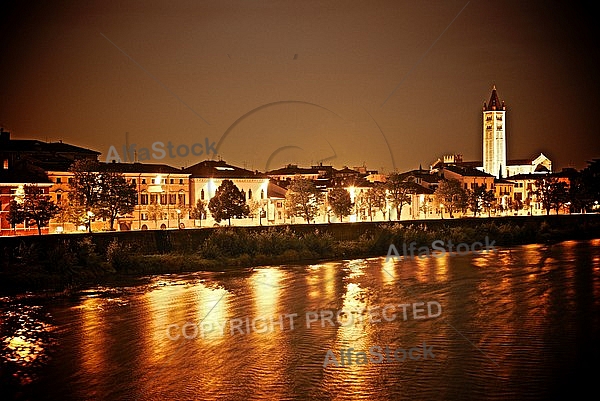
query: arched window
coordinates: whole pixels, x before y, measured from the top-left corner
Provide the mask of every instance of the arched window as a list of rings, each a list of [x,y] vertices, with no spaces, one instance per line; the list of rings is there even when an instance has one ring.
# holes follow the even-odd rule
[[[250,188],[248,191],[248,199],[252,199],[252,191]]]
[[[204,190],[202,188],[200,195],[201,200],[204,200],[205,198]]]

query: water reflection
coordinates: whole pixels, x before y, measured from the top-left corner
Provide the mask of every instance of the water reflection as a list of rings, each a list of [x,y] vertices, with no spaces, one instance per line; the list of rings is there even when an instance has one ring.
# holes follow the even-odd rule
[[[48,399],[60,399],[66,393],[77,399],[354,399],[546,399],[591,356],[598,357],[594,345],[600,329],[600,240],[546,245],[530,245],[475,255],[449,256],[385,262],[385,258],[360,259],[301,266],[276,266],[220,275],[161,276],[145,288],[103,289],[61,302],[44,302],[28,307],[18,303],[4,303],[1,321],[4,366],[10,363],[19,378]],[[328,349],[339,359],[342,348],[365,352],[372,346],[409,348],[426,342],[434,347],[435,359],[414,361],[322,366]],[[384,305],[436,301],[443,307],[441,317],[415,319],[411,309],[406,320],[397,309],[397,319],[381,319]],[[196,324],[199,335],[185,338],[181,327],[189,322]],[[36,380],[32,367],[41,363],[48,367],[42,380]],[[305,315],[316,311],[318,320],[308,327]],[[270,329],[266,331],[252,322],[261,316]],[[380,322],[370,321],[369,308],[380,308],[374,313]],[[172,334],[179,333],[177,339],[169,339],[169,326]],[[295,315],[293,329],[288,318]],[[235,320],[239,330],[230,330]],[[46,356],[54,349],[52,360]]]
[[[48,350],[56,342],[53,333],[55,327],[49,323],[47,314],[43,312],[42,307],[18,304],[11,308],[5,310],[7,306],[0,304],[0,331],[2,335],[0,345],[0,365],[3,371],[1,377],[5,374],[10,376],[18,385],[25,385],[31,383],[36,377],[36,368],[47,362],[49,356]],[[8,298],[3,300],[10,301]]]

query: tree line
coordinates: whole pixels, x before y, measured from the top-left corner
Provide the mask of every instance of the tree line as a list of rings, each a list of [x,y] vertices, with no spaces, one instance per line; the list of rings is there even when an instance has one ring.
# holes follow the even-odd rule
[[[95,217],[108,219],[110,230],[114,230],[114,223],[118,217],[133,212],[137,199],[136,185],[128,181],[122,173],[108,171],[101,166],[99,162],[92,160],[82,159],[74,162],[70,168],[73,176],[69,183],[69,197],[62,198],[58,205],[53,201],[49,195],[44,194],[43,189],[35,185],[25,185],[23,194],[17,196],[10,202],[8,220],[14,230],[17,224],[25,223],[38,228],[38,234],[41,234],[41,228],[47,226],[52,218],[61,223],[71,222],[77,226],[86,226],[91,232],[91,223]]]
[[[60,223],[70,222],[76,225],[85,225],[91,232],[91,222],[94,217],[106,218],[109,223],[109,229],[114,231],[114,223],[118,217],[133,212],[137,199],[135,184],[128,182],[122,173],[107,171],[101,167],[99,162],[85,159],[76,161],[70,169],[74,177],[69,183],[71,196],[57,205],[38,186],[26,185],[23,194],[12,200],[9,208],[8,219],[13,228],[18,224],[25,222],[38,228],[38,234],[54,217]],[[315,222],[317,216],[326,214],[329,222],[330,214],[336,215],[340,222],[346,217],[355,213],[371,220],[379,211],[384,217],[394,209],[399,221],[404,206],[411,205],[412,195],[418,193],[420,186],[415,181],[415,177],[409,174],[391,173],[384,182],[376,182],[368,189],[354,195],[354,202],[347,188],[336,187],[324,192],[317,188],[312,180],[300,178],[292,180],[287,189],[285,200],[285,209],[288,217],[298,217],[309,223]],[[557,212],[567,205],[570,211],[590,211],[597,207],[600,196],[600,162],[596,161],[570,178],[570,185],[552,176],[541,176],[535,182],[531,192],[548,215],[553,210]],[[510,198],[506,204],[496,198],[493,188],[489,190],[483,186],[476,186],[471,189],[464,188],[458,180],[441,178],[432,198],[428,196],[421,206],[422,211],[426,214],[434,209],[443,218],[445,211],[452,217],[459,211],[464,215],[469,211],[475,216],[485,213],[527,209],[531,206],[532,198],[522,200]],[[210,201],[199,200],[191,209],[183,204],[178,206],[178,211],[188,213],[193,221],[206,219],[208,210],[216,222],[227,221],[230,226],[232,220],[254,216],[261,206],[254,200],[246,201],[244,193],[230,180],[223,180]],[[162,206],[154,201],[147,208],[149,218],[158,222],[163,216]]]

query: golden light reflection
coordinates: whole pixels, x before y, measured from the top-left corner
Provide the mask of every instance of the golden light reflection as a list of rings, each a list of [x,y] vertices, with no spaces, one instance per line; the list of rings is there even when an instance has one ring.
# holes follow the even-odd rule
[[[401,262],[396,262],[392,259],[389,259],[386,263],[385,259],[382,259],[382,267],[381,269],[382,281],[384,285],[387,285],[395,283],[397,276],[396,268],[396,264]]]
[[[353,283],[347,283],[346,289],[343,299],[341,310],[349,312],[344,315],[340,314],[340,324],[337,331],[335,344],[332,350],[339,363],[340,359],[339,351],[342,349],[354,348],[354,350],[366,352],[371,345],[369,324],[365,313],[359,314],[351,312],[366,310],[367,306],[366,297],[363,290],[359,284]],[[348,393],[359,394],[364,387],[368,376],[364,373],[373,368],[366,364],[362,365],[355,363],[337,367],[329,364],[326,373],[332,375],[330,379],[337,383],[344,383],[345,389]]]
[[[106,329],[103,323],[104,319],[104,304],[103,300],[97,297],[87,297],[82,303],[80,308],[82,321],[81,328],[82,339],[81,342],[81,359],[82,367],[86,375],[95,378],[104,377],[106,372],[108,362],[107,351],[107,346]]]
[[[309,265],[309,272],[311,273],[306,276],[306,282],[308,289],[308,296],[312,299],[316,300],[329,301],[333,299],[335,295],[336,277],[336,272],[339,266],[339,263],[324,263],[326,264]]]
[[[195,285],[196,299],[196,309],[194,323],[198,324],[200,333],[200,338],[209,340],[213,343],[219,343],[227,340],[227,333],[222,328],[228,329],[226,323],[231,317],[229,306],[228,291],[222,288],[209,288],[202,285]]]
[[[448,276],[449,256],[445,256],[439,257],[434,258],[436,280],[439,281],[444,282],[448,281]]]
[[[429,269],[431,262],[431,260],[436,258],[430,256],[423,257],[416,257],[410,261],[416,266],[415,276],[417,280],[421,283],[427,283],[431,279]]]
[[[17,336],[15,337],[9,337],[4,340],[7,348],[12,351],[12,359],[17,358],[21,361],[26,363],[30,363],[36,360],[40,354],[43,350],[43,348],[40,344],[30,341],[24,336]]]
[[[265,268],[257,271],[250,279],[253,293],[255,316],[274,316],[277,312],[277,306],[282,283],[283,272],[281,270],[273,268]]]

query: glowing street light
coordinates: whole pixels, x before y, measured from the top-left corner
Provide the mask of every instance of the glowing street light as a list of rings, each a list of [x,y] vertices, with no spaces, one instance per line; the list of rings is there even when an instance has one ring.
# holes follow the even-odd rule
[[[92,219],[95,215],[92,211],[88,211],[87,213],[88,219],[87,218],[88,228],[88,229],[91,234],[92,230],[91,227]]]

